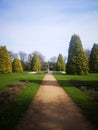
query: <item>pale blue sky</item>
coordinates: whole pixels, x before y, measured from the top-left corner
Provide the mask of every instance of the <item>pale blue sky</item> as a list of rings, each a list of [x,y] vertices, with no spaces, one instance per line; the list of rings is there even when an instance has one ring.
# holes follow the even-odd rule
[[[0,45],[6,45],[8,49],[13,51],[16,53],[19,51],[23,51],[27,53],[31,53],[36,50],[40,52],[45,56],[47,60],[54,56],[58,56],[59,53],[62,53],[63,57],[68,55],[68,49],[70,40],[72,35],[75,33],[79,35],[81,39],[84,49],[91,49],[94,43],[98,43],[98,0],[0,0]]]

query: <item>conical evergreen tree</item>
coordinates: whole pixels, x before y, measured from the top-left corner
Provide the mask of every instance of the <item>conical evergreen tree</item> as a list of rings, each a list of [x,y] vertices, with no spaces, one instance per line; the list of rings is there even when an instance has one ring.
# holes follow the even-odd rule
[[[41,69],[41,65],[38,55],[35,53],[32,59],[31,63],[31,67],[32,71],[40,71]]]
[[[6,46],[0,46],[0,72],[3,73],[11,73],[12,71],[12,65],[10,57],[7,49]]]
[[[68,60],[67,64],[66,69],[67,74],[78,74],[79,75],[88,74],[89,67],[88,66],[88,61],[85,53],[82,46],[82,43],[79,36],[75,34],[74,34],[71,39],[69,47]]]
[[[12,65],[13,65],[13,72],[19,72],[17,73],[23,72],[23,68],[21,62],[18,58],[15,58]]]
[[[62,55],[63,54],[59,54],[56,65],[57,67],[57,71],[65,71],[65,66],[64,59]]]
[[[89,63],[90,69],[91,72],[98,73],[98,44],[94,44],[91,51]]]

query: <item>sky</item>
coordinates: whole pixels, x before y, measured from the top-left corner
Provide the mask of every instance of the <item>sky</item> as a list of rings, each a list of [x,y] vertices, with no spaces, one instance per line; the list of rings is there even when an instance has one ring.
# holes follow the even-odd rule
[[[75,34],[79,35],[84,49],[91,49],[94,43],[98,43],[98,0],[0,0],[0,45],[6,45],[7,49],[16,53],[20,51],[26,52],[27,54],[31,53],[35,51],[38,51],[44,55],[46,60],[48,60],[52,57],[56,56],[57,57],[60,53],[64,56],[68,57],[68,50],[70,41],[73,34]]]

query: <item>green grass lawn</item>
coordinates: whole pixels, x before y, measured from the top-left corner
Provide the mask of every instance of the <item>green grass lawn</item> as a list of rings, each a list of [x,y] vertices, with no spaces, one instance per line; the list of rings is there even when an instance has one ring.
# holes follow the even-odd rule
[[[40,84],[41,83],[44,76],[43,74],[34,74],[34,75],[26,73],[20,73],[22,74],[15,73],[11,73],[13,74],[0,74],[0,90],[1,90],[7,87],[7,85],[15,83],[21,81],[30,81],[30,82],[26,88],[17,96],[15,98],[12,102],[5,106],[3,110],[0,113],[0,130],[14,130],[14,129],[17,124],[19,120],[27,109],[28,109],[29,105],[30,104],[38,89]],[[59,82],[66,92],[67,92],[74,102],[76,102],[79,107],[80,107],[83,114],[85,114],[88,119],[94,124],[98,127],[98,103],[94,101],[87,95],[79,89],[79,85],[86,85],[87,87],[98,88],[98,74],[92,74],[83,76],[61,75],[55,75],[55,76]]]
[[[91,88],[91,87],[95,89],[96,88],[98,88],[98,74],[90,74],[88,75],[83,76],[79,76],[73,75],[75,76],[69,75],[55,75],[56,78],[61,85],[68,94],[76,104],[80,107],[81,111],[98,129],[98,102],[93,101],[89,96],[78,88],[79,86],[80,85],[86,85],[86,86]],[[77,86],[78,84],[78,87]]]
[[[30,74],[27,72],[23,73],[16,73],[4,74],[0,74],[0,90],[4,89],[7,85],[15,83],[21,80],[32,80],[32,77],[34,80],[34,76],[31,75],[33,74]],[[36,80],[36,75],[35,78]]]
[[[15,98],[12,102],[5,106],[5,107],[0,113],[0,130],[13,130],[17,124],[19,120],[27,109],[28,109],[29,105],[30,104],[38,89],[40,84],[41,83],[44,76],[45,75],[39,74],[33,74],[35,75],[25,73],[19,74],[13,73],[15,74],[4,74],[2,75],[1,73],[0,77],[3,77],[1,78],[0,78],[1,87],[2,89],[6,87],[6,85],[14,83],[18,81],[25,80],[23,81],[27,80],[25,81],[30,81],[29,85],[17,96]],[[5,82],[7,83],[1,83],[2,82],[6,81]]]

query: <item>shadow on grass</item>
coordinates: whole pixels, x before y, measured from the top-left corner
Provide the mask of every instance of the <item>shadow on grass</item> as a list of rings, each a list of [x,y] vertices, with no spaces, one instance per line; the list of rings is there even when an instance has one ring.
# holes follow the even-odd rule
[[[13,130],[17,124],[19,120],[23,115],[23,114],[28,108],[30,103],[36,92],[38,88],[35,90],[33,89],[36,88],[36,84],[38,86],[40,84],[42,80],[20,80],[22,81],[29,82],[31,83],[31,87],[27,87],[24,91],[26,91],[18,97],[10,104],[7,105],[5,109],[1,112],[0,113],[0,129],[3,130]],[[66,80],[58,80],[62,87],[64,87],[65,91],[72,97],[73,101],[74,101],[79,105],[82,110],[82,112],[86,115],[88,119],[92,121],[97,127],[98,129],[98,104],[96,103],[91,102],[88,98],[84,100],[84,95],[82,95],[82,92],[81,92],[76,88],[73,86],[72,87],[73,82],[72,84],[73,81]],[[34,113],[38,114],[33,117],[33,114],[32,117],[35,122],[33,127],[36,128],[36,126],[40,124],[40,123],[38,122],[43,120],[47,125],[47,121],[50,115],[44,115],[44,112],[40,111],[42,109],[43,105],[41,102],[38,102],[39,106],[40,109],[32,108],[34,109]],[[62,110],[65,108],[63,108],[63,104],[62,102],[58,104],[55,104],[58,110],[61,114],[62,115],[61,117],[63,118]],[[59,120],[55,115],[50,122],[54,124],[55,124],[55,121],[58,120],[58,123],[59,125],[59,122],[65,123],[67,122],[63,120],[59,118]],[[43,82],[43,85],[49,85],[54,84],[54,86],[56,86],[58,85],[54,82],[56,81],[47,81]],[[51,109],[52,106],[54,106],[50,103],[45,105],[46,106],[45,110]],[[55,107],[54,109],[53,107],[53,112],[56,113]],[[63,127],[62,125],[62,130],[65,130],[65,126]],[[36,120],[38,117],[39,121],[38,120],[36,124]],[[44,118],[42,120],[42,116],[43,114]],[[28,88],[30,90],[25,90]],[[32,92],[34,92],[33,96],[32,93]],[[46,130],[46,128],[42,129],[45,130]],[[32,130],[36,130],[35,129],[32,129]],[[36,129],[37,130],[39,130],[40,129]],[[33,85],[34,82],[34,87]],[[42,126],[37,126],[40,127]],[[73,94],[72,92],[73,90]],[[89,82],[90,84],[90,81]],[[83,96],[80,96],[81,95]]]
[[[49,102],[43,102],[39,100],[34,100],[32,104],[31,103],[30,108],[27,112],[24,118],[20,122],[18,126],[17,128],[16,126],[16,130],[28,130],[26,129],[33,130],[56,130],[60,129],[65,130],[82,130],[88,127],[89,128],[91,129],[88,130],[95,130],[93,127],[92,129],[90,124],[86,123],[84,118],[78,113],[77,112],[77,107],[71,108],[71,104],[70,103],[66,103],[65,99],[59,99],[59,97],[57,101]]]
[[[98,91],[98,81],[88,81],[74,80],[70,80],[70,83],[76,87],[80,88],[82,86],[87,87],[89,89],[94,89]]]
[[[36,80],[38,79],[34,80],[27,79],[23,79],[21,80],[20,81],[20,82],[33,83],[39,84],[43,81],[41,80]]]
[[[88,81],[72,80],[58,80],[59,83],[69,95],[72,99],[73,101],[77,103],[77,104],[81,109],[83,113],[84,114],[85,114],[87,118],[97,126],[98,129],[98,103],[94,101],[84,93],[81,90],[80,92],[80,87],[83,86],[87,86],[85,87],[90,88],[97,89],[98,87],[97,88],[98,81]],[[46,85],[51,85],[51,83],[54,87],[58,86],[58,82],[57,84],[56,81],[51,81],[47,80],[45,81],[41,84]],[[40,81],[36,80],[33,80],[31,81],[35,83]]]
[[[14,130],[14,129],[17,124],[19,120],[23,115],[26,110],[28,109],[29,105],[34,97],[37,91],[42,80],[39,80],[35,82],[33,83],[35,84],[31,83],[17,96],[11,103],[7,104],[3,110],[1,111],[0,112],[0,130]]]
[[[43,80],[41,85],[49,86],[53,85],[52,86],[60,87],[57,81],[55,81],[45,80],[44,82]],[[20,81],[24,82],[37,83],[38,84],[42,82],[40,81],[42,80],[22,80]]]
[[[80,89],[81,86],[86,86],[88,90],[89,89],[92,89],[90,88],[97,90],[98,90],[98,81],[88,81],[72,80],[58,80],[58,81],[60,84],[72,99],[80,108],[82,111],[82,112],[88,119],[89,120],[94,124],[95,124],[98,130],[98,103],[93,100],[86,94],[82,91]]]

